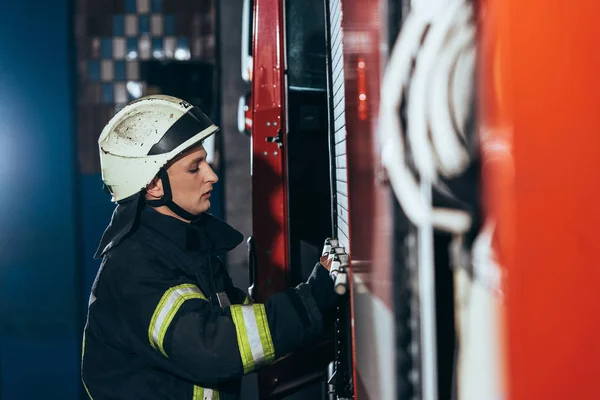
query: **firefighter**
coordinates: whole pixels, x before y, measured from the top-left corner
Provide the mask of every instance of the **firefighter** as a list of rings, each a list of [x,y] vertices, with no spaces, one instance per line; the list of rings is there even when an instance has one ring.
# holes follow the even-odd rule
[[[219,129],[197,108],[175,97],[155,95],[132,102],[119,111],[104,128],[98,140],[103,181],[116,205],[111,221],[102,238],[96,255],[102,262],[91,292],[83,338],[82,379],[88,395],[94,400],[113,399],[141,400],[164,399],[239,399],[241,377],[317,338],[337,301],[325,256],[317,264],[307,282],[269,297],[264,304],[252,303],[241,289],[235,287],[219,258],[242,242],[243,236],[228,224],[208,213],[211,191],[219,179],[207,162],[202,142]]]

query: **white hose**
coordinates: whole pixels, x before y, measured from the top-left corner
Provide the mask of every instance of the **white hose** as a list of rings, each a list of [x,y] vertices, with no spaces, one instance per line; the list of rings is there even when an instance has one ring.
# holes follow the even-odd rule
[[[427,114],[427,109],[429,92],[428,88],[431,83],[433,67],[438,60],[439,55],[448,36],[454,26],[465,24],[471,13],[470,8],[466,6],[464,0],[453,0],[448,6],[437,12],[427,36],[416,61],[416,68],[410,85],[409,100],[407,108],[408,138],[416,166],[421,178],[432,182],[436,181],[436,166],[429,138],[429,130]]]
[[[447,47],[442,53],[434,70],[427,110],[431,136],[431,142],[438,160],[438,170],[443,177],[454,177],[464,172],[470,162],[469,154],[463,143],[456,128],[464,126],[465,115],[460,116],[462,120],[455,127],[454,109],[450,107],[452,92],[451,88],[460,88],[462,92],[472,92],[472,76],[470,81],[464,82],[458,87],[452,85],[453,69],[462,50],[468,46],[472,46],[475,36],[475,30],[473,26],[468,26],[464,29],[460,29],[451,37]]]
[[[391,53],[381,86],[380,117],[379,129],[382,152],[382,163],[386,170],[393,190],[409,220],[416,225],[422,224],[424,217],[424,212],[417,182],[414,176],[406,165],[404,157],[405,149],[403,138],[403,134],[399,117],[400,108],[403,98],[403,92],[409,81],[412,68],[412,61],[421,44],[421,40],[428,26],[428,19],[422,14],[411,13],[406,19],[401,32]]]
[[[452,73],[464,48],[472,45],[474,30],[468,25],[473,11],[463,0],[452,0],[448,5],[437,9],[434,17],[430,18],[431,9],[409,14],[390,56],[382,84],[379,131],[382,151],[382,163],[386,170],[393,190],[405,214],[418,229],[419,288],[422,354],[422,399],[427,400],[438,400],[437,383],[435,280],[433,238],[433,228],[460,234],[466,232],[471,226],[471,217],[467,211],[431,207],[432,183],[438,179],[437,174],[457,174],[469,164],[469,155],[459,139],[456,127],[463,128],[461,121],[467,117],[459,116],[459,124],[455,123],[457,116],[452,113],[453,107],[449,104],[454,94],[450,86],[459,75]],[[406,164],[405,157],[405,136],[408,141],[420,178],[420,183]],[[407,134],[403,133],[400,121],[400,106],[408,88],[407,113]],[[416,56],[416,67],[411,77],[411,73]],[[428,136],[432,127],[432,139]]]

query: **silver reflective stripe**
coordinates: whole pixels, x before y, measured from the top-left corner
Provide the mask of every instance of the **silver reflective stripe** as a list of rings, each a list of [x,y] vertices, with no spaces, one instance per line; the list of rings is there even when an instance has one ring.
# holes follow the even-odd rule
[[[230,302],[226,293],[224,292],[219,292],[218,294],[217,292],[217,297],[219,304],[222,309],[224,309],[231,306],[231,302]]]
[[[153,314],[149,329],[149,337],[151,345],[156,349],[160,350],[163,355],[167,356],[163,347],[163,343],[166,332],[175,315],[181,306],[187,299],[198,298],[206,300],[206,298],[201,292],[196,285],[190,284],[183,284],[167,290],[161,299]]]
[[[241,309],[247,336],[255,366],[259,366],[263,363],[265,359],[265,355],[263,347],[261,342],[260,335],[253,306],[242,306]]]
[[[91,306],[96,300],[97,299],[93,292],[93,290],[90,294],[89,299],[88,306]]]
[[[264,304],[254,304],[252,305],[234,305],[230,307],[231,314],[236,330],[238,346],[244,369],[245,374],[252,372],[263,364],[272,362],[275,356],[275,352],[268,323]]]

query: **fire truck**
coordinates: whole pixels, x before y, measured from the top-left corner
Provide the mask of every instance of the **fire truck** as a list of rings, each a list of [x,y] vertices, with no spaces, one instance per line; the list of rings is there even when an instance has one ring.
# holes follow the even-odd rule
[[[239,129],[252,137],[253,234],[248,243],[251,295],[257,301],[306,279],[325,243],[337,257],[335,284],[340,300],[330,338],[283,359],[258,373],[260,398],[278,399],[320,381],[322,399],[593,399],[600,395],[593,381],[599,368],[576,360],[598,360],[600,348],[595,342],[599,324],[591,321],[600,299],[591,292],[600,275],[593,265],[600,251],[591,238],[600,215],[593,204],[598,185],[598,136],[589,134],[597,119],[599,79],[595,78],[600,62],[593,45],[599,29],[592,21],[592,0],[564,7],[539,0],[302,0],[244,0],[242,75],[252,89],[240,98]]]

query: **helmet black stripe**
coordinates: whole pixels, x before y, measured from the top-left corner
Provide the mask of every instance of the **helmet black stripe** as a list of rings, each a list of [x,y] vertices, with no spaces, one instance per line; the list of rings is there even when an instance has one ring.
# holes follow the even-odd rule
[[[203,113],[199,107],[192,107],[189,111],[177,120],[165,133],[160,140],[160,141],[153,145],[147,155],[155,155],[164,154],[172,151],[183,143],[199,133],[213,125],[213,122]]]

